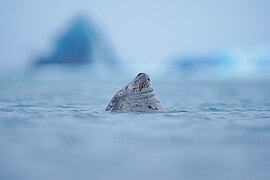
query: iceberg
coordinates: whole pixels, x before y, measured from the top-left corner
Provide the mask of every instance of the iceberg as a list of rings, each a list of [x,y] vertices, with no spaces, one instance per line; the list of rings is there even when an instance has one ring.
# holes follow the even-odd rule
[[[47,56],[43,56],[34,61],[34,66],[55,65],[62,65],[67,66],[91,64],[97,61],[105,63],[115,63],[116,59],[113,52],[111,47],[106,40],[107,40],[93,23],[91,23],[85,18],[77,18],[63,34],[58,38],[52,51]]]

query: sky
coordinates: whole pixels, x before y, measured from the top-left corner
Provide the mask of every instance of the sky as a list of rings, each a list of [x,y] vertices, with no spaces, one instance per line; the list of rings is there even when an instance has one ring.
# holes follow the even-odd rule
[[[113,47],[115,52],[120,59],[124,61],[154,62],[163,61],[183,53],[211,52],[221,48],[247,51],[255,49],[266,48],[270,48],[270,1],[266,0],[203,0],[191,0],[187,1],[175,0],[169,0],[165,1],[159,0],[138,0],[134,1],[122,0],[75,0],[48,0],[44,1],[32,0],[26,0],[22,1],[18,0],[0,0],[0,22],[1,26],[0,31],[0,67],[1,69],[21,66],[29,62],[36,56],[48,52],[53,46],[55,40],[59,34],[76,16],[81,15],[87,16],[101,28]]]

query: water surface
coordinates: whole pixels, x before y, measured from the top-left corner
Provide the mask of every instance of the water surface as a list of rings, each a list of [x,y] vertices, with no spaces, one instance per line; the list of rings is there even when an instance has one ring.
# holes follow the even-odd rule
[[[164,80],[153,77],[152,82],[157,95],[168,111],[164,113],[109,113],[104,110],[111,98],[120,88],[128,83],[133,78],[102,78],[68,75],[61,76],[50,74],[50,75],[11,77],[13,78],[2,77],[0,81],[0,179],[42,180],[53,179],[89,179],[102,180],[106,179],[119,180],[157,179],[162,180],[197,179],[270,179],[270,81],[262,80],[242,80],[202,81]]]

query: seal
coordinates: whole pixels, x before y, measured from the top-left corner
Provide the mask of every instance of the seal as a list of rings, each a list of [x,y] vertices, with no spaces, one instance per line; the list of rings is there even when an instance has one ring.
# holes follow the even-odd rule
[[[114,95],[107,107],[105,111],[121,111],[125,112],[134,111],[144,112],[149,111],[156,111],[161,112],[165,111],[164,107],[161,104],[159,100],[155,95],[153,88],[151,86],[150,80],[149,76],[145,73],[139,73],[132,82],[127,85],[124,87]]]

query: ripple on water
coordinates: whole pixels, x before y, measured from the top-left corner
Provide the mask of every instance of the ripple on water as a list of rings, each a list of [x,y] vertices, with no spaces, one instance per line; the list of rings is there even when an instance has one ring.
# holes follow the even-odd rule
[[[166,108],[168,112],[160,113],[141,113],[137,112],[123,113],[105,111],[106,106],[112,96],[118,88],[117,82],[97,80],[88,84],[84,82],[69,83],[65,81],[58,82],[42,81],[36,84],[30,81],[16,82],[24,87],[19,90],[10,83],[0,93],[0,169],[10,173],[3,178],[0,171],[0,179],[12,179],[13,175],[19,174],[14,179],[38,179],[43,175],[48,179],[59,177],[65,179],[127,179],[131,178],[136,179],[223,179],[229,178],[236,179],[269,179],[270,165],[269,161],[270,153],[270,111],[269,107],[270,99],[261,96],[270,97],[269,87],[260,86],[255,87],[252,83],[239,86],[229,86],[230,92],[226,91],[226,84],[220,83],[215,84],[193,83],[182,84],[178,82],[169,84],[174,88],[168,88],[168,84],[157,85],[158,95]]]

